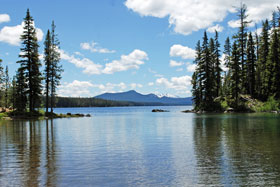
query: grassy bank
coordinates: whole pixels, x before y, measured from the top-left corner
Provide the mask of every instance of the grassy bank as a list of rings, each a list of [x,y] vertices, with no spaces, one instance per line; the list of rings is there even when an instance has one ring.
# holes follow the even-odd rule
[[[40,111],[35,111],[31,112],[27,111],[13,111],[1,112],[0,115],[0,120],[5,120],[22,119],[44,119],[65,118],[82,117],[91,117],[91,115],[89,114],[78,114],[80,113],[72,114],[73,113],[61,114],[51,113],[49,112],[47,113],[42,110],[38,110]]]

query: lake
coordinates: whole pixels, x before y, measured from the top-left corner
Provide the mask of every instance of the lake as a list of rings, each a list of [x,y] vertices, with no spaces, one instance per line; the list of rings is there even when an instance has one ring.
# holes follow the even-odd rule
[[[56,113],[90,113],[93,117],[83,118],[71,118],[48,120],[22,121],[0,121],[0,187],[13,186],[93,186],[225,186],[280,186],[280,114],[203,114],[181,113],[180,111],[192,108],[188,106],[168,107],[124,107],[102,108],[67,108],[55,109]],[[167,113],[151,113],[153,108],[165,109],[171,111]]]

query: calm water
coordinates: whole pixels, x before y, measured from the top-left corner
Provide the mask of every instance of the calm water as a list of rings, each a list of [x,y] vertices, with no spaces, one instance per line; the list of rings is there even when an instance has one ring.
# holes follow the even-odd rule
[[[129,108],[92,108],[70,109],[56,109],[57,113],[91,113],[93,117],[34,121],[0,121],[0,186],[68,186],[160,186],[244,186],[248,185],[255,186],[280,186],[280,115],[266,114],[202,115],[179,113],[189,107],[133,107]],[[169,109],[170,113],[150,113],[153,108]]]

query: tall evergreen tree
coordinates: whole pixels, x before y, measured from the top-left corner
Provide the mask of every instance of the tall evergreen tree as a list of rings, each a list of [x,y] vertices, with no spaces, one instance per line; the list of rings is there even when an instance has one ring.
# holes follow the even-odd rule
[[[29,111],[34,111],[37,104],[38,107],[40,101],[41,91],[41,74],[39,70],[39,69],[41,65],[39,59],[38,47],[39,47],[37,40],[36,31],[34,24],[34,21],[30,14],[29,10],[28,8],[26,15],[24,19],[24,25],[23,29],[24,29],[22,36],[21,34],[22,45],[21,52],[19,56],[19,57],[23,59],[17,62],[20,63],[19,73],[21,76],[23,72],[24,73],[23,75],[26,80],[28,85],[26,94],[24,91],[23,93],[28,95],[29,107]]]
[[[268,65],[269,45],[269,31],[270,29],[268,20],[266,20],[263,24],[262,32],[260,37],[259,48],[259,57],[257,61],[257,84],[258,98],[262,100],[266,100],[268,98],[269,90],[269,84],[270,80],[269,79],[271,71],[270,68],[272,68]]]
[[[256,64],[256,60],[255,47],[253,39],[252,33],[249,33],[247,45],[247,63],[246,61],[247,69],[247,78],[248,82],[247,93],[248,93],[253,97],[255,97],[255,86],[256,80],[255,82],[256,73],[255,75]]]
[[[268,64],[271,70],[269,75],[269,83],[273,83],[269,86],[269,95],[271,96],[275,95],[279,100],[280,96],[280,71],[280,54],[279,56],[280,50],[280,45],[279,32],[279,28],[277,28],[278,21],[276,12],[273,12],[271,38],[270,42],[270,46],[268,60]]]
[[[230,66],[231,76],[230,81],[231,79],[231,84],[230,82],[231,88],[231,95],[233,100],[234,108],[237,109],[239,104],[239,96],[241,89],[241,78],[240,73],[241,75],[240,66],[240,54],[238,50],[238,46],[236,42],[237,41],[235,41],[232,47],[232,54]]]
[[[51,37],[51,60],[50,73],[51,79],[50,77],[51,97],[51,112],[53,112],[53,108],[55,105],[56,87],[60,84],[61,74],[63,71],[62,66],[59,64],[60,60],[59,46],[60,44],[56,34],[55,31],[56,26],[55,25],[53,20],[52,24]]]
[[[201,69],[204,73],[201,75],[202,87],[202,95],[203,100],[202,109],[207,111],[211,111],[213,107],[214,99],[214,82],[215,84],[213,77],[213,65],[211,60],[211,56],[209,47],[208,38],[206,31],[205,30],[204,34],[202,46],[201,50],[201,57],[202,65]]]
[[[4,84],[5,86],[5,80],[4,69],[2,64],[2,62],[3,64],[2,59],[0,59],[0,106],[3,106],[4,105],[2,101],[3,101],[4,93],[5,89]]]
[[[202,67],[201,60],[201,50],[200,41],[198,41],[196,47],[196,56],[194,62],[196,65],[196,69],[194,73],[193,72],[192,81],[193,88],[192,89],[193,99],[195,107],[195,110],[199,110],[202,100],[202,94],[201,89],[202,85],[201,78],[203,72],[201,68]]]
[[[17,92],[17,83],[16,76],[14,76],[12,82],[11,86],[13,87],[11,89],[11,93],[10,96],[11,94],[10,101],[12,105],[12,108],[15,109],[16,109]]]
[[[227,70],[224,74],[223,93],[225,97],[226,96],[230,95],[230,76],[231,72],[229,68],[230,67],[231,57],[231,46],[230,39],[228,36],[227,38],[224,45],[224,52],[223,52],[225,56],[224,58],[225,64],[226,68],[227,66],[228,72]]]
[[[8,70],[8,66],[6,66],[5,73],[5,95],[4,93],[5,97],[4,96],[5,100],[5,108],[8,108],[8,100],[9,102],[8,98],[9,100],[8,95],[9,97],[8,93],[10,86],[10,80]]]
[[[51,59],[51,52],[52,48],[51,37],[50,31],[48,30],[44,44],[45,45],[44,56],[45,68],[44,72],[45,78],[45,87],[46,105],[46,112],[48,112],[49,106],[49,101],[50,89],[51,75],[51,71],[50,71],[52,63]]]
[[[246,5],[242,3],[238,11],[238,18],[239,16],[240,26],[238,32],[234,37],[235,38],[236,38],[238,43],[237,44],[239,49],[241,65],[241,75],[242,77],[241,82],[243,90],[241,90],[245,93],[246,92],[245,89],[248,85],[248,82],[246,78],[247,73],[246,66],[246,52],[247,34],[247,28],[249,23],[251,23],[246,19],[248,18],[247,11],[247,7]]]
[[[16,89],[15,96],[16,94],[15,101],[15,106],[14,108],[19,111],[24,111],[26,110],[27,102],[27,87],[28,87],[26,79],[24,72],[24,68],[19,68],[17,72],[16,79],[16,86],[15,84]]]
[[[220,95],[221,87],[221,75],[222,69],[221,69],[220,52],[220,44],[218,38],[218,33],[219,32],[215,31],[215,37],[214,54],[214,73],[215,83],[216,95],[214,96],[218,97]]]

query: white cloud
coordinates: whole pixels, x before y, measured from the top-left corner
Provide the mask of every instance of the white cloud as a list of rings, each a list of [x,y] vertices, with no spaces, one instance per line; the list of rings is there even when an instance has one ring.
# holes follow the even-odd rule
[[[173,28],[176,33],[185,34],[185,35],[190,34],[194,31],[196,31],[210,27],[215,23],[223,21],[229,12],[233,13],[237,11],[232,7],[240,7],[240,1],[230,0],[164,0],[126,0],[125,4],[127,8],[128,8],[142,16],[151,16],[159,18],[169,17],[169,25]],[[269,17],[271,13],[279,4],[279,0],[242,0],[243,3],[247,4],[249,17],[252,21],[258,22],[263,19]]]
[[[122,55],[120,60],[115,60],[109,63],[105,63],[105,68],[103,65],[95,63],[91,60],[87,58],[82,57],[82,58],[75,57],[74,55],[70,55],[65,52],[66,51],[60,50],[61,59],[69,62],[73,64],[77,67],[80,68],[84,68],[83,73],[90,74],[103,74],[101,73],[108,74],[112,74],[116,72],[125,71],[129,69],[139,69],[140,65],[144,64],[144,60],[148,60],[148,56],[147,55],[144,51],[138,50],[137,49],[128,55]]]
[[[176,67],[181,66],[185,63],[183,62],[178,62],[174,60],[170,60],[169,64],[171,68],[172,67]]]
[[[0,23],[9,22],[10,20],[10,16],[7,14],[0,14]]]
[[[175,89],[177,91],[183,90],[185,91],[189,90],[189,85],[190,87],[191,83],[192,78],[191,77],[186,75],[187,76],[177,77],[172,77],[171,80],[169,80],[163,77],[156,80],[156,82],[158,85],[162,85],[169,89]]]
[[[144,86],[142,84],[132,83],[130,85],[131,89],[142,88]]]
[[[92,95],[90,91],[90,87],[91,88],[95,86],[91,83],[87,81],[81,81],[75,80],[71,83],[65,83],[59,86],[58,87],[58,94],[59,96],[72,97],[91,97]]]
[[[221,67],[223,71],[228,71],[228,67],[227,69],[225,62],[226,55],[224,53],[220,58],[221,63]]]
[[[104,69],[102,72],[106,74],[111,74],[115,72],[125,71],[131,69],[139,69],[139,66],[145,63],[145,62],[143,61],[148,60],[148,56],[146,52],[137,49],[127,55],[122,55],[120,60],[115,60],[111,62],[106,64]]]
[[[187,63],[187,71],[190,72],[194,72],[197,66],[196,64],[191,63]]]
[[[113,53],[117,52],[115,50],[111,50],[104,48],[98,46],[98,43],[94,42],[90,43],[81,43],[80,45],[82,49],[92,51],[90,52],[97,53]]]
[[[7,43],[11,45],[20,46],[21,40],[20,41],[20,36],[21,36],[23,32],[24,22],[22,22],[21,25],[11,26],[7,26],[3,27],[0,31],[0,41],[3,42]],[[38,41],[42,41],[44,35],[42,30],[38,28],[36,28],[36,32]]]
[[[102,65],[98,64],[95,64],[94,62],[87,58],[76,58],[76,57],[72,55],[68,55],[67,53],[62,50],[60,50],[61,59],[68,61],[76,66],[80,68],[84,68],[84,70],[83,72],[87,74],[101,74],[102,69]]]
[[[220,32],[222,32],[224,28],[222,27],[224,26],[222,26],[218,24],[214,26],[208,28],[207,31],[211,33],[215,33],[215,31]]]
[[[124,83],[122,82],[118,84],[111,83],[101,84],[94,85],[94,87],[98,88],[99,89],[101,93],[109,93],[107,92],[113,93],[121,91],[121,92],[125,90],[127,87],[128,86]]]
[[[153,86],[154,84],[154,82],[150,82],[149,81],[148,86]]]
[[[194,59],[195,57],[195,50],[192,49],[186,46],[183,46],[179,44],[174,44],[176,45],[171,46],[170,51],[170,56],[173,57],[180,57],[184,59]]]

